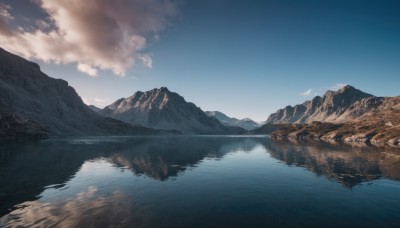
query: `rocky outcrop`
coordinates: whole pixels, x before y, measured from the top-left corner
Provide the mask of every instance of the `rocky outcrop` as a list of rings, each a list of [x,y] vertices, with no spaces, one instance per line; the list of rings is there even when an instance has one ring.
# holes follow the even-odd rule
[[[157,133],[154,130],[127,124],[120,121],[102,117],[86,106],[73,88],[64,80],[52,78],[41,72],[39,65],[12,54],[0,48],[0,105],[2,112],[8,114],[7,120],[2,121],[3,127],[1,131],[5,134],[11,134],[8,139],[27,138],[42,138],[42,128],[51,136],[101,135],[118,134],[142,134]]]
[[[207,111],[205,112],[208,116],[213,117],[214,117],[220,121],[222,125],[229,126],[240,127],[246,130],[253,130],[259,127],[261,125],[254,121],[249,118],[240,119],[229,117],[223,113],[218,111]]]
[[[278,140],[293,139],[301,141],[308,140],[326,141],[331,143],[342,142],[354,144],[359,144],[381,146],[388,145],[394,147],[400,147],[400,110],[381,110],[365,114],[360,118],[351,122],[343,123],[315,122],[307,124],[290,124],[277,126],[277,130],[272,133],[271,137]]]
[[[170,91],[165,87],[144,92],[139,91],[127,98],[122,98],[107,106],[102,110],[98,112],[99,114],[121,120],[129,123],[157,129],[170,130],[177,130],[186,134],[217,134],[242,133],[246,131],[236,127],[227,127],[221,124],[217,119],[208,116],[198,107],[194,103],[186,102],[183,97],[176,93]]]

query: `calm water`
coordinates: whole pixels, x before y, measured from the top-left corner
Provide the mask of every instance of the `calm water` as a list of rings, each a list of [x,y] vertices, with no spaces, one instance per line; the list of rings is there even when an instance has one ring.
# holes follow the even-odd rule
[[[400,227],[400,152],[383,149],[317,144],[302,144],[276,143],[264,137],[161,137],[131,137],[93,138],[45,141],[40,143],[0,145],[0,227],[174,227],[302,227],[319,226]]]

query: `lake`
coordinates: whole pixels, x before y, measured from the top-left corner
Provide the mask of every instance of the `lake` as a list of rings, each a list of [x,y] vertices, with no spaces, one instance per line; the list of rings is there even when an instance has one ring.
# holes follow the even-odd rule
[[[400,227],[400,151],[385,148],[363,147],[317,143],[305,143],[275,142],[264,136],[153,136],[149,137],[101,137],[52,140],[32,143],[9,143],[0,145],[0,227],[213,227],[308,227],[312,226],[335,227],[339,226],[378,227]]]

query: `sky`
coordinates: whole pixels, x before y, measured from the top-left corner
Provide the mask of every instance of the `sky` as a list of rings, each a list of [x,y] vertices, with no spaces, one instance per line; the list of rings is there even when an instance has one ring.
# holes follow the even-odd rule
[[[0,47],[40,64],[42,71],[51,77],[64,79],[74,87],[85,103],[103,107],[120,98],[131,96],[137,91],[145,91],[164,86],[181,95],[205,111],[220,111],[232,117],[243,118],[249,117],[257,121],[265,121],[268,115],[285,106],[301,103],[317,95],[322,95],[328,90],[335,90],[347,84],[377,96],[400,96],[400,2],[395,0],[255,0],[251,1],[227,0],[110,0],[0,0]]]

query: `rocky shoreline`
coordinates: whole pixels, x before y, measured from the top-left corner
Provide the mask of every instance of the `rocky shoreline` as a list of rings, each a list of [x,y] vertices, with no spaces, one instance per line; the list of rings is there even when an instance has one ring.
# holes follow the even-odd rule
[[[271,138],[277,140],[287,140],[308,141],[312,140],[317,141],[322,141],[330,143],[335,143],[342,142],[352,144],[360,144],[378,146],[383,146],[400,147],[400,125],[396,125],[392,126],[386,123],[372,123],[365,125],[360,122],[354,122],[342,124],[314,122],[309,124],[300,124],[280,125],[277,130],[271,134]]]

